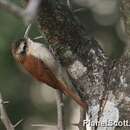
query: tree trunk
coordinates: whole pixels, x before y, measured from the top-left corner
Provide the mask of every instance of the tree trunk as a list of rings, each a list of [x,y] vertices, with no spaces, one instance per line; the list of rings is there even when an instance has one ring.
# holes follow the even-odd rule
[[[120,58],[115,60],[110,58],[105,55],[103,50],[95,39],[87,33],[87,32],[79,22],[77,18],[68,7],[59,0],[43,0],[40,9],[38,13],[38,22],[40,26],[42,33],[44,33],[49,44],[50,51],[55,55],[55,57],[67,71],[76,90],[79,95],[84,101],[88,102],[89,107],[87,113],[89,120],[94,121],[105,121],[109,120],[112,121],[116,121],[126,119],[130,121],[130,116],[128,116],[130,109],[130,92],[129,81],[130,83],[129,74],[130,65],[129,58],[125,55]],[[101,126],[92,126],[93,130],[111,130],[115,127],[99,127]]]

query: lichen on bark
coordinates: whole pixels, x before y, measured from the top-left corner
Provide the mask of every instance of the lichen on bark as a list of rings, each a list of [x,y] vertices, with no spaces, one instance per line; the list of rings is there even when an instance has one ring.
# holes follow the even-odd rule
[[[108,109],[113,108],[113,104],[116,109],[123,110],[120,109],[122,101],[124,101],[126,97],[130,97],[126,94],[130,92],[128,74],[130,65],[129,62],[129,58],[125,55],[118,59],[112,59],[106,56],[103,50],[98,43],[93,37],[88,35],[86,30],[82,27],[77,18],[69,8],[60,1],[58,0],[53,1],[49,0],[43,0],[38,15],[38,20],[40,27],[41,31],[45,34],[46,38],[48,41],[51,52],[52,51],[56,58],[67,71],[74,86],[81,98],[89,103],[89,108],[88,115],[89,113],[89,118],[94,117],[93,113],[96,113],[95,119],[100,121],[99,114],[104,113],[105,104],[112,104]],[[97,108],[99,105],[99,110],[94,112],[92,108]],[[129,104],[124,102],[122,105]],[[116,120],[118,115],[115,115]],[[119,114],[118,113],[112,113],[114,114]]]
[[[86,98],[87,94],[85,93],[87,92],[90,94],[89,88],[94,88],[93,85],[98,85],[102,86],[104,85],[100,82],[103,82],[103,77],[102,77],[104,72],[103,68],[105,67],[106,58],[101,48],[98,44],[96,40],[90,37],[85,37],[86,32],[83,28],[78,22],[76,18],[70,10],[64,5],[60,2],[53,6],[52,5],[50,1],[43,1],[39,15],[40,13],[38,20],[40,24],[41,28],[41,29],[45,34],[48,40],[49,44],[53,50],[55,54],[55,55],[59,60],[63,67],[64,65],[68,71],[68,72],[73,80],[74,84],[78,84],[76,88],[78,88],[78,91],[81,96],[81,97]],[[83,74],[79,73],[79,75],[72,70],[75,65],[76,61],[77,61],[81,64],[82,68],[86,68],[86,69]],[[94,89],[91,93],[97,93],[98,89]],[[76,74],[78,75],[78,79],[74,77],[76,77],[75,73]],[[91,71],[89,72],[89,74],[87,70]],[[79,88],[81,89],[79,92]]]

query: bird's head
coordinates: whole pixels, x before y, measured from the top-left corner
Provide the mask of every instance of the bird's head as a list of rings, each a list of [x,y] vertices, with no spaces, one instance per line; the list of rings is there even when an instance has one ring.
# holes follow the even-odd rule
[[[52,58],[51,60],[53,60],[52,56],[47,48],[42,44],[34,41],[29,38],[22,38],[24,39],[20,39],[13,43],[12,46],[12,52],[13,56],[17,62],[18,61],[20,63],[24,63],[24,62],[28,56],[32,56],[38,59],[40,59],[44,61],[44,59],[46,60]]]
[[[14,57],[16,60],[17,61],[21,63],[24,62],[24,61],[26,57],[29,53],[30,46],[32,42],[29,38],[22,38],[24,39],[20,39],[13,43],[12,46],[12,53]]]

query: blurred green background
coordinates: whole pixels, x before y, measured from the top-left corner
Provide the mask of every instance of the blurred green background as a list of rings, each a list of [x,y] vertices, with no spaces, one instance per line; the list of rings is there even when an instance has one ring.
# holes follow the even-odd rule
[[[13,124],[22,119],[24,120],[17,128],[17,130],[40,130],[45,128],[39,128],[33,127],[32,128],[31,123],[39,123],[56,124],[57,116],[56,110],[55,95],[55,90],[52,89],[47,87],[44,90],[44,86],[41,93],[41,84],[33,80],[32,81],[32,77],[22,72],[20,68],[16,63],[11,54],[11,43],[16,40],[22,37],[23,37],[26,28],[24,24],[23,23],[22,19],[19,19],[5,11],[1,10],[0,11],[0,91],[5,101],[9,101],[9,103],[5,105],[8,114]],[[32,27],[29,36],[33,38],[41,34],[37,31],[37,27],[33,27],[33,29]],[[0,130],[5,130],[4,126],[0,120]],[[48,92],[47,98],[49,99],[45,101],[44,102],[44,98],[46,96],[46,92]],[[21,3],[16,0],[11,0],[17,4]],[[44,97],[42,97],[43,93]],[[69,113],[65,115],[69,115]]]
[[[0,10],[0,91],[2,94],[5,101],[9,101],[9,103],[5,105],[8,114],[13,124],[22,119],[24,120],[17,128],[17,130],[49,130],[51,129],[31,127],[31,123],[39,123],[56,124],[57,117],[56,109],[55,94],[55,90],[48,87],[40,87],[44,84],[39,83],[32,79],[32,77],[22,72],[21,66],[17,65],[11,54],[11,43],[19,38],[23,37],[26,28],[23,23],[22,19],[19,19],[3,10]],[[115,29],[118,23],[117,21],[112,25],[102,25],[97,22],[93,19],[93,15],[88,9],[77,13],[77,15],[80,19],[81,23],[83,23],[88,30],[94,35],[101,44],[105,50],[107,54],[111,55],[114,57],[118,57],[122,53],[124,44],[121,39],[122,39],[122,35],[118,36],[116,29]],[[66,105],[65,111],[66,123],[70,122],[68,121],[69,117],[73,118],[73,124],[74,123],[78,123],[74,120],[80,118],[75,114],[79,112],[77,111],[72,115],[76,115],[74,118],[71,114],[71,104],[69,107],[68,103],[70,103],[69,100],[64,101]],[[33,38],[41,34],[39,32],[36,26],[33,26],[31,29],[29,36]],[[10,0],[17,4],[21,5],[21,2],[16,0]],[[0,121],[0,130],[5,130],[3,125]]]

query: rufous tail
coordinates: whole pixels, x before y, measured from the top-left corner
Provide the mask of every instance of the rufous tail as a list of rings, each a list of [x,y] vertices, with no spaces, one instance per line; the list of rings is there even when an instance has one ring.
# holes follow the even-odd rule
[[[85,109],[87,109],[87,103],[83,102],[80,98],[80,97],[75,94],[71,89],[59,81],[59,88],[61,88],[61,90],[65,95],[69,96],[78,104]]]

